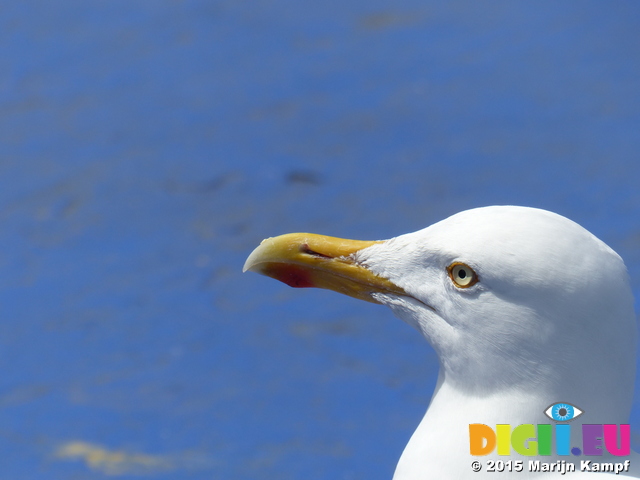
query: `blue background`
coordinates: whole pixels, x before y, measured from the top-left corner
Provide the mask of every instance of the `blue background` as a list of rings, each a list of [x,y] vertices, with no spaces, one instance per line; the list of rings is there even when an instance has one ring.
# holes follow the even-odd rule
[[[159,1],[130,2],[13,2],[0,9],[0,471],[10,479],[98,479],[110,476],[168,479],[389,479],[406,442],[423,415],[435,381],[438,360],[426,342],[384,308],[319,290],[294,290],[258,275],[240,273],[245,258],[262,238],[292,231],[308,231],[351,238],[382,239],[419,229],[463,209],[493,204],[517,204],[547,208],[577,221],[615,248],[627,262],[636,299],[640,297],[640,88],[640,3],[633,1],[448,1]]]

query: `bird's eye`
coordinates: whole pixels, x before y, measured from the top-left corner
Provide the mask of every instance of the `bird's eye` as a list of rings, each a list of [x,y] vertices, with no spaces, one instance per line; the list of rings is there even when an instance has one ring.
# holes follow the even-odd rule
[[[560,422],[564,422],[572,420],[576,418],[584,412],[577,407],[571,404],[563,402],[550,405],[544,412],[550,419]]]
[[[473,269],[467,265],[459,262],[455,262],[447,268],[449,275],[451,279],[457,287],[463,288],[467,288],[472,286],[479,281],[477,275]]]

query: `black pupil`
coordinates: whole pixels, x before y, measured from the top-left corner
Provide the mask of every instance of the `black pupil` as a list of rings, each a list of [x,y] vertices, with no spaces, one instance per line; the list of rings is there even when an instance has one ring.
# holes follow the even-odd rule
[[[558,412],[559,416],[563,417],[567,415],[567,410],[564,408],[560,408]]]
[[[465,270],[464,269],[460,269],[458,274],[459,278],[463,279],[466,278],[467,274]]]

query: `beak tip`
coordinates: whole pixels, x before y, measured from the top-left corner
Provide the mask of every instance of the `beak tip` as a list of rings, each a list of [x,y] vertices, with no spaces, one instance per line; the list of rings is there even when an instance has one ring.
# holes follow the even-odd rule
[[[255,268],[255,264],[251,263],[248,261],[246,261],[242,269],[242,273],[245,273],[251,271],[255,271],[254,266]]]
[[[244,264],[242,269],[242,273],[246,273],[247,271],[251,271],[252,269],[256,264],[256,251],[261,247],[259,247],[252,251],[252,252],[246,260]]]
[[[263,260],[267,252],[268,241],[271,240],[271,237],[262,240],[259,245],[259,246],[255,248],[247,258],[243,266],[242,272],[252,271],[260,273],[255,267]]]

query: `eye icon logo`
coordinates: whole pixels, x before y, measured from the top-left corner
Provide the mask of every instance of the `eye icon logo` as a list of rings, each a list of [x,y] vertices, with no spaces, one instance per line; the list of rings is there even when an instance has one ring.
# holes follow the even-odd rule
[[[569,403],[564,402],[561,402],[550,405],[544,412],[549,418],[557,422],[567,422],[573,420],[584,413],[581,409]]]

